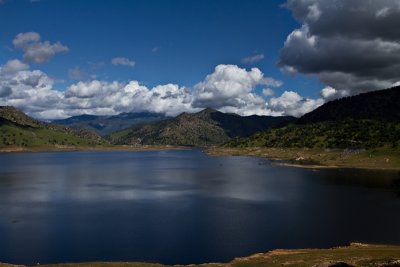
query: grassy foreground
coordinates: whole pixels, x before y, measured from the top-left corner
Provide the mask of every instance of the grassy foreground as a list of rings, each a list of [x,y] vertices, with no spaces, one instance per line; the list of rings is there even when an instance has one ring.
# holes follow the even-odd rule
[[[187,265],[193,267],[199,266],[204,267],[259,267],[296,266],[300,267],[311,266],[321,267],[338,266],[371,266],[389,267],[400,266],[400,246],[374,245],[370,245],[353,243],[349,246],[345,247],[340,247],[329,249],[309,249],[287,250],[274,250],[267,253],[261,253],[242,258],[237,258],[228,263],[209,263],[198,265]],[[40,265],[48,267],[107,267],[162,267],[166,265],[148,263],[106,262],[95,262],[91,263],[74,263],[66,264]],[[0,267],[14,267],[19,265],[0,264]]]
[[[281,162],[275,164],[299,167],[318,168],[322,168],[326,167],[333,168],[337,167],[344,168],[386,169],[391,169],[396,170],[400,169],[400,150],[383,148],[370,150],[359,149],[355,150],[331,149],[311,149],[289,148],[281,148],[247,147],[243,148],[235,147],[215,147],[207,150],[208,154],[216,156],[254,156],[263,157],[274,160],[283,160],[287,161],[283,163]]]

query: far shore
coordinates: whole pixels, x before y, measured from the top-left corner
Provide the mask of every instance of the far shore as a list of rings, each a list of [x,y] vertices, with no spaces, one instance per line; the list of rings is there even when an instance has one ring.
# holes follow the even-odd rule
[[[352,243],[348,246],[325,249],[278,249],[264,253],[260,253],[241,258],[236,258],[230,262],[226,263],[211,263],[183,265],[173,265],[177,267],[240,267],[244,266],[251,267],[266,266],[270,267],[291,266],[367,266],[385,267],[394,266],[399,266],[400,262],[400,246],[386,245],[377,245],[357,243]],[[39,266],[54,267],[146,267],[165,267],[169,266],[155,263],[133,262],[87,262],[83,263],[45,264]],[[29,267],[24,265],[20,265],[4,264],[0,263],[0,267]]]
[[[381,170],[400,170],[400,150],[377,149],[369,151],[369,150],[318,149],[283,148],[272,148],[248,147],[244,148],[214,147],[206,150],[207,154],[214,156],[251,156],[262,157],[273,161],[272,164],[282,166],[316,169],[329,168],[355,168]]]
[[[149,151],[172,150],[185,150],[190,148],[182,146],[158,145],[144,145],[140,146],[120,145],[109,145],[87,146],[67,146],[55,145],[57,146],[34,147],[30,147],[12,146],[0,148],[0,153],[5,153],[28,152],[61,152],[66,151],[64,152],[71,151]]]
[[[340,168],[353,168],[382,170],[400,170],[400,150],[379,149],[369,150],[353,150],[333,149],[277,148],[255,147],[236,148],[215,146],[211,147],[203,148],[205,153],[211,156],[253,156],[265,158],[272,161],[272,165],[313,169]],[[87,146],[65,146],[58,145],[54,146],[32,147],[11,146],[0,148],[0,153],[37,152],[90,151],[151,151],[174,150],[185,150],[195,148],[186,146],[158,145],[109,145]]]

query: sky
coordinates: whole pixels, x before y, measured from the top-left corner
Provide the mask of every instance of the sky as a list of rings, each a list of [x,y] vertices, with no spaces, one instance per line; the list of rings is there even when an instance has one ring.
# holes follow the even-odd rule
[[[285,115],[300,116],[333,99],[386,88],[400,84],[400,0],[296,0],[275,1],[253,0],[185,0],[86,0],[0,0],[0,105],[12,105],[39,119],[59,119],[81,114],[114,115],[123,112],[157,112],[172,116],[185,112],[196,112],[208,107],[244,115]]]

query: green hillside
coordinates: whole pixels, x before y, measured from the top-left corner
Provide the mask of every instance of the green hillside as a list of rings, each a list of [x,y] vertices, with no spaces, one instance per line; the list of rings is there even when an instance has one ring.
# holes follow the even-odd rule
[[[293,124],[280,128],[272,129],[256,134],[249,138],[235,139],[225,145],[227,146],[242,147],[274,147],[297,148],[319,148],[366,149],[382,147],[395,148],[400,148],[400,122],[393,122],[373,120],[355,120],[349,119],[341,122],[321,122],[302,125],[297,124]]]
[[[256,116],[243,117],[236,114],[227,114],[209,108],[200,112],[192,114],[184,113],[174,118],[155,123],[142,125],[113,133],[108,137],[111,143],[116,144],[141,145],[173,145],[196,146],[205,146],[222,144],[237,136],[248,136],[262,130],[294,120],[292,117],[278,117]]]
[[[366,93],[355,96],[335,100],[327,103],[300,118],[294,123],[280,128],[270,129],[256,134],[248,138],[237,138],[227,143],[226,146],[239,147],[270,147],[293,148],[323,148],[358,149],[385,148],[396,149],[400,148],[400,87],[394,87],[394,88]]]
[[[33,119],[17,109],[13,107],[4,107],[0,107],[0,148],[11,147],[34,148],[39,148],[61,146],[93,146],[107,143],[99,136],[89,131],[75,131],[69,128],[46,123]]]
[[[230,140],[229,136],[225,133],[223,129],[219,127],[215,121],[212,121],[209,115],[209,110],[195,114],[184,113],[173,119],[162,121],[157,123],[147,124],[117,132],[110,135],[110,142],[116,144],[128,144],[132,145],[139,144],[147,144],[152,145],[154,144],[169,145],[203,146],[211,144],[219,144]]]

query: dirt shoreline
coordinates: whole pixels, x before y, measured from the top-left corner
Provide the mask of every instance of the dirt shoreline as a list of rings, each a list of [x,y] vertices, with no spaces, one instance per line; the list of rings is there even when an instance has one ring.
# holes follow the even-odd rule
[[[390,245],[377,245],[357,243],[352,243],[348,246],[323,249],[280,249],[274,250],[264,253],[258,253],[246,257],[238,258],[226,263],[212,263],[181,265],[175,265],[176,267],[180,266],[195,267],[240,267],[245,266],[250,267],[269,266],[267,267],[290,266],[299,266],[297,267],[308,266],[324,267],[335,266],[379,266],[383,267],[396,266],[400,266],[400,246]],[[87,262],[83,263],[46,264],[40,266],[53,267],[166,267],[166,265],[154,263],[132,262]],[[0,267],[29,267],[24,265],[19,265],[5,264],[0,263]]]
[[[303,168],[316,169],[339,168],[353,168],[377,170],[400,170],[400,150],[374,150],[370,151],[364,150],[341,150],[337,149],[333,150],[313,149],[274,148],[258,148],[260,147],[235,148],[213,147],[205,151],[208,155],[215,156],[252,156],[265,158],[273,161],[272,165]]]

